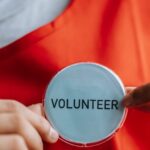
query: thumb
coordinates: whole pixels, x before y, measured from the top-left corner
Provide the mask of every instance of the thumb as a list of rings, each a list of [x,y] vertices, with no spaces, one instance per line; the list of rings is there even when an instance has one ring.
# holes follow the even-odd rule
[[[150,102],[150,83],[147,84],[142,86],[141,86],[137,88],[136,88],[128,94],[123,98],[123,105],[127,107],[131,107],[140,106],[145,104],[149,102]]]

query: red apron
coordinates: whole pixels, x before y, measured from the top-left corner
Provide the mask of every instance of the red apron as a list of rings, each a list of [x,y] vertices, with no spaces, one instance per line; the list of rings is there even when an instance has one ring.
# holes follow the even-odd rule
[[[150,1],[148,0],[140,1],[142,0],[103,0],[73,0],[65,12],[54,21],[38,29],[22,38],[10,45],[0,50],[0,98],[15,99],[26,105],[42,102],[46,87],[51,78],[62,68],[73,63],[80,62],[90,61],[102,64],[112,69],[120,76],[126,86],[138,86],[150,81],[150,20]],[[133,109],[129,111],[125,124],[122,129],[110,140],[102,145],[91,148],[79,148],[70,146],[60,141],[54,145],[45,144],[45,150],[77,150],[81,149],[94,150],[150,150],[150,114],[142,112]]]

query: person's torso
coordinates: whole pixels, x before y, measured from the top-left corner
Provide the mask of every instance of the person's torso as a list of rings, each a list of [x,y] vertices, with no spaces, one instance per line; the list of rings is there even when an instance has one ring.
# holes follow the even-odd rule
[[[110,68],[116,72],[124,82],[125,86],[138,86],[150,81],[150,49],[149,51],[150,45],[149,41],[150,35],[150,24],[148,19],[150,16],[149,1],[147,0],[144,2],[128,0],[125,1],[121,0],[110,1],[110,0],[103,1],[95,0],[81,0],[79,1],[73,0],[65,12],[54,21],[38,29],[12,44],[0,50],[0,98],[4,98],[15,99],[27,105],[42,102],[45,92],[48,83],[55,74],[61,69],[70,64],[78,62],[94,62],[102,64]],[[135,110],[129,110],[129,112],[125,124],[113,138],[105,143],[96,147],[90,148],[81,148],[73,147],[60,141],[53,145],[45,144],[45,150],[76,150],[80,149],[95,150],[149,150],[150,146],[149,142],[150,136],[149,126],[150,126],[149,114]]]

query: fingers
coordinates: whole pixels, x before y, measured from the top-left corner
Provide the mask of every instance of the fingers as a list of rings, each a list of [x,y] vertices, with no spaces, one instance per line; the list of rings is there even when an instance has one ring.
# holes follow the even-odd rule
[[[3,150],[29,150],[28,147],[27,147],[23,137],[19,135],[15,134],[10,134],[12,135],[0,135],[0,149]]]
[[[147,85],[141,86],[135,89],[125,96],[123,100],[123,105],[127,107],[133,107],[143,105],[149,102],[150,102],[150,84],[145,84]]]
[[[57,132],[51,127],[49,131],[50,132],[47,132],[45,139],[46,139],[52,143],[54,143],[58,140],[59,136]],[[41,115],[41,116],[45,117],[44,114],[44,112],[43,107],[41,103],[37,104],[35,104],[28,107],[29,109],[37,114]],[[45,136],[44,134],[43,136]],[[47,138],[48,136],[48,140]]]
[[[35,113],[30,110],[26,107],[20,103],[15,101],[9,100],[5,101],[7,100],[1,100],[0,103],[0,113],[2,112],[9,113],[13,113],[11,112],[17,113],[25,117],[32,125],[38,132],[44,141],[52,143],[54,143],[58,140],[59,136],[57,132],[51,128],[51,127],[48,121],[43,117],[42,116]],[[38,110],[39,109],[41,111],[39,107],[41,105],[35,105],[39,108],[35,108]]]
[[[40,103],[36,104],[34,104],[27,107],[33,112],[36,112],[34,113],[41,115],[39,116],[44,116],[44,114],[43,105]]]
[[[19,115],[15,113],[6,113],[4,114],[0,114],[0,134],[16,134],[16,133],[23,137],[24,140],[30,150],[43,150],[43,144],[40,136],[33,126],[21,115]]]

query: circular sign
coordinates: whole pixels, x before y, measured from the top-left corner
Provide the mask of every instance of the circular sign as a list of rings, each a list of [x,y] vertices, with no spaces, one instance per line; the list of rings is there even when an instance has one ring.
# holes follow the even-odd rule
[[[45,113],[47,118],[60,135],[61,139],[71,144],[85,146],[96,144],[108,139],[120,128],[125,118],[126,114],[126,109],[121,105],[121,101],[125,94],[125,90],[123,85],[121,81],[117,75],[109,69],[101,65],[93,63],[78,63],[67,67],[62,70],[56,74],[49,84],[46,93],[44,103]]]

